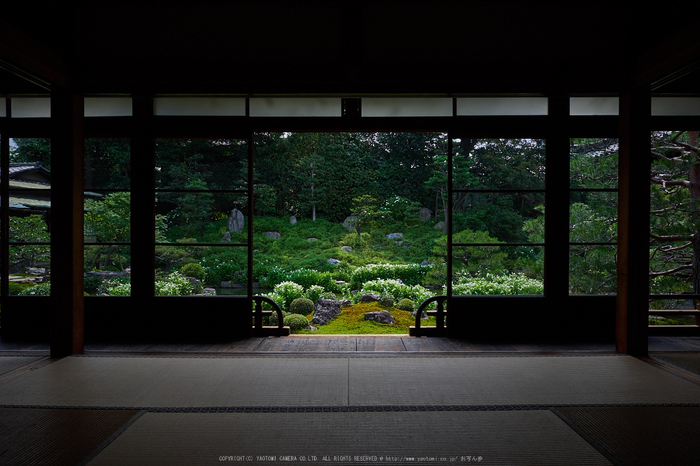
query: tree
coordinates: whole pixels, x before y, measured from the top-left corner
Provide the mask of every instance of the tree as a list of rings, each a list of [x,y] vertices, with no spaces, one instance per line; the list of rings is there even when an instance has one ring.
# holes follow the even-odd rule
[[[19,138],[12,140],[15,146],[10,155],[10,162],[15,163],[25,162],[26,163],[39,163],[49,171],[51,168],[51,143],[49,138]]]
[[[356,217],[356,219],[353,223],[358,236],[361,237],[361,228],[365,226],[369,226],[378,219],[388,215],[389,211],[382,209],[379,202],[376,197],[369,195],[363,195],[352,199],[352,215]]]
[[[85,213],[85,243],[128,243],[130,239],[130,227],[131,197],[129,192],[119,192],[106,195],[102,200],[86,199],[84,203]],[[90,244],[88,251],[95,255],[91,259],[91,268],[99,268],[101,260],[104,256],[107,263],[118,263],[121,271],[124,267],[124,259],[121,249],[124,247],[112,244],[108,245],[94,245]]]
[[[9,217],[9,236],[12,241],[17,242],[38,243],[50,241],[50,236],[47,230],[47,226],[40,215],[33,214],[26,217]],[[33,244],[31,245],[14,245],[9,247],[9,260],[11,264],[17,264],[26,261],[30,267],[40,260],[48,260],[50,253],[50,245],[41,245]]]

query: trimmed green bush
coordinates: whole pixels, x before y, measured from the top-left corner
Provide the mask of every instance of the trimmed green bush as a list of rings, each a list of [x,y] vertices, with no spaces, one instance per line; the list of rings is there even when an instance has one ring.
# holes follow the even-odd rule
[[[292,332],[296,332],[305,329],[309,324],[309,320],[305,316],[298,314],[291,314],[286,316],[283,321],[285,326],[289,326]]]
[[[396,309],[403,310],[403,311],[412,312],[415,308],[414,303],[410,299],[404,298],[403,298],[395,305]]]
[[[522,274],[512,274],[498,275],[488,274],[484,277],[465,277],[461,278],[453,286],[452,290],[454,295],[538,295],[543,293],[543,284],[540,280],[531,279]]]
[[[277,326],[278,324],[278,317],[277,312],[273,310],[273,314],[272,315],[268,317],[268,325],[273,326]],[[291,315],[291,313],[283,311],[282,310],[283,318],[283,323],[287,316]]]
[[[46,282],[44,283],[38,284],[30,287],[20,292],[19,296],[50,296],[50,282]]]
[[[206,275],[206,271],[200,264],[196,263],[190,263],[183,265],[180,269],[180,273],[184,276],[188,277],[192,277],[200,281],[203,281]]]
[[[273,291],[281,300],[275,300],[280,307],[284,310],[288,310],[292,303],[295,299],[303,297],[304,291],[302,286],[294,282],[286,281],[275,286]]]
[[[290,308],[290,312],[294,314],[298,314],[306,316],[314,312],[314,302],[307,298],[298,298],[291,302]]]
[[[384,279],[392,279],[399,280],[405,284],[410,286],[419,285],[423,280],[427,271],[431,269],[431,266],[423,266],[419,264],[371,264],[365,266],[359,267],[352,273],[350,283],[351,289],[360,289],[368,281]]]

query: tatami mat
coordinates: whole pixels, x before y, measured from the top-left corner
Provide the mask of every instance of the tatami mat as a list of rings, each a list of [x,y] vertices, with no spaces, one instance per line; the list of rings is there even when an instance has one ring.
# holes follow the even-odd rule
[[[653,353],[652,356],[658,358],[676,365],[700,375],[700,351],[685,351],[681,352],[663,352]]]
[[[557,409],[566,419],[570,420],[581,433],[602,447],[622,464],[635,466],[682,465],[694,466],[700,464],[700,449],[697,444],[700,433],[700,407],[567,407]]]
[[[43,358],[43,356],[36,357],[34,356],[0,356],[0,374],[3,374],[31,363]]]
[[[68,357],[23,376],[0,383],[0,405],[135,407],[305,406],[332,406],[517,405],[607,404],[642,403],[700,403],[700,386],[694,384],[634,358],[625,356],[595,356],[591,357],[494,357],[432,358],[273,358],[238,357],[214,358],[180,357]]]
[[[550,410],[531,411],[469,412],[324,413],[246,414],[145,414],[92,461],[90,465],[178,465],[234,463],[239,464],[405,464],[462,464],[603,465],[610,464],[603,455],[588,444]]]
[[[106,443],[122,428],[128,424],[140,412],[128,410],[106,410],[22,409],[0,409],[0,464],[5,466],[14,465],[49,465],[54,466],[79,464]]]

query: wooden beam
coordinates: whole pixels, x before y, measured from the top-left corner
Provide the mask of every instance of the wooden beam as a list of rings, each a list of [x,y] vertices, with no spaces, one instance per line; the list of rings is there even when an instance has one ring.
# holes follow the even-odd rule
[[[649,91],[632,91],[622,95],[620,99],[620,141],[619,164],[618,227],[617,300],[616,323],[616,347],[618,352],[643,357],[648,355],[649,242],[650,220],[650,184],[649,180],[651,167],[650,150],[650,123],[651,101]]]
[[[84,270],[83,191],[83,157],[84,147],[83,130],[84,100],[80,95],[64,90],[54,90],[51,99],[51,121],[52,127],[51,150],[52,169],[51,212],[52,221],[51,242],[51,296],[50,300],[51,332],[50,348],[52,357],[60,357],[82,353],[84,349],[84,287],[83,274]]]

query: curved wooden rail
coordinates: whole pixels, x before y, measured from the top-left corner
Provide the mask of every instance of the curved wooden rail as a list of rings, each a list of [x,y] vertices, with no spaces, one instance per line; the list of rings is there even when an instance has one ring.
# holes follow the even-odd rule
[[[445,318],[446,314],[444,304],[447,300],[447,295],[440,295],[429,298],[421,303],[416,311],[415,318],[415,326],[409,327],[409,335],[418,337],[423,336],[446,336]],[[421,327],[421,319],[423,312],[429,315],[436,315],[436,326],[432,327]],[[426,307],[433,302],[437,302],[437,310],[433,311],[425,311]]]
[[[281,309],[277,303],[270,298],[263,296],[255,295],[251,297],[255,303],[253,332],[254,336],[287,336],[291,333],[289,327],[285,327],[283,321],[283,314]],[[271,315],[276,311],[278,318],[278,324],[276,327],[263,325],[263,317]],[[262,309],[262,303],[264,302],[270,304],[274,311],[267,311]]]

